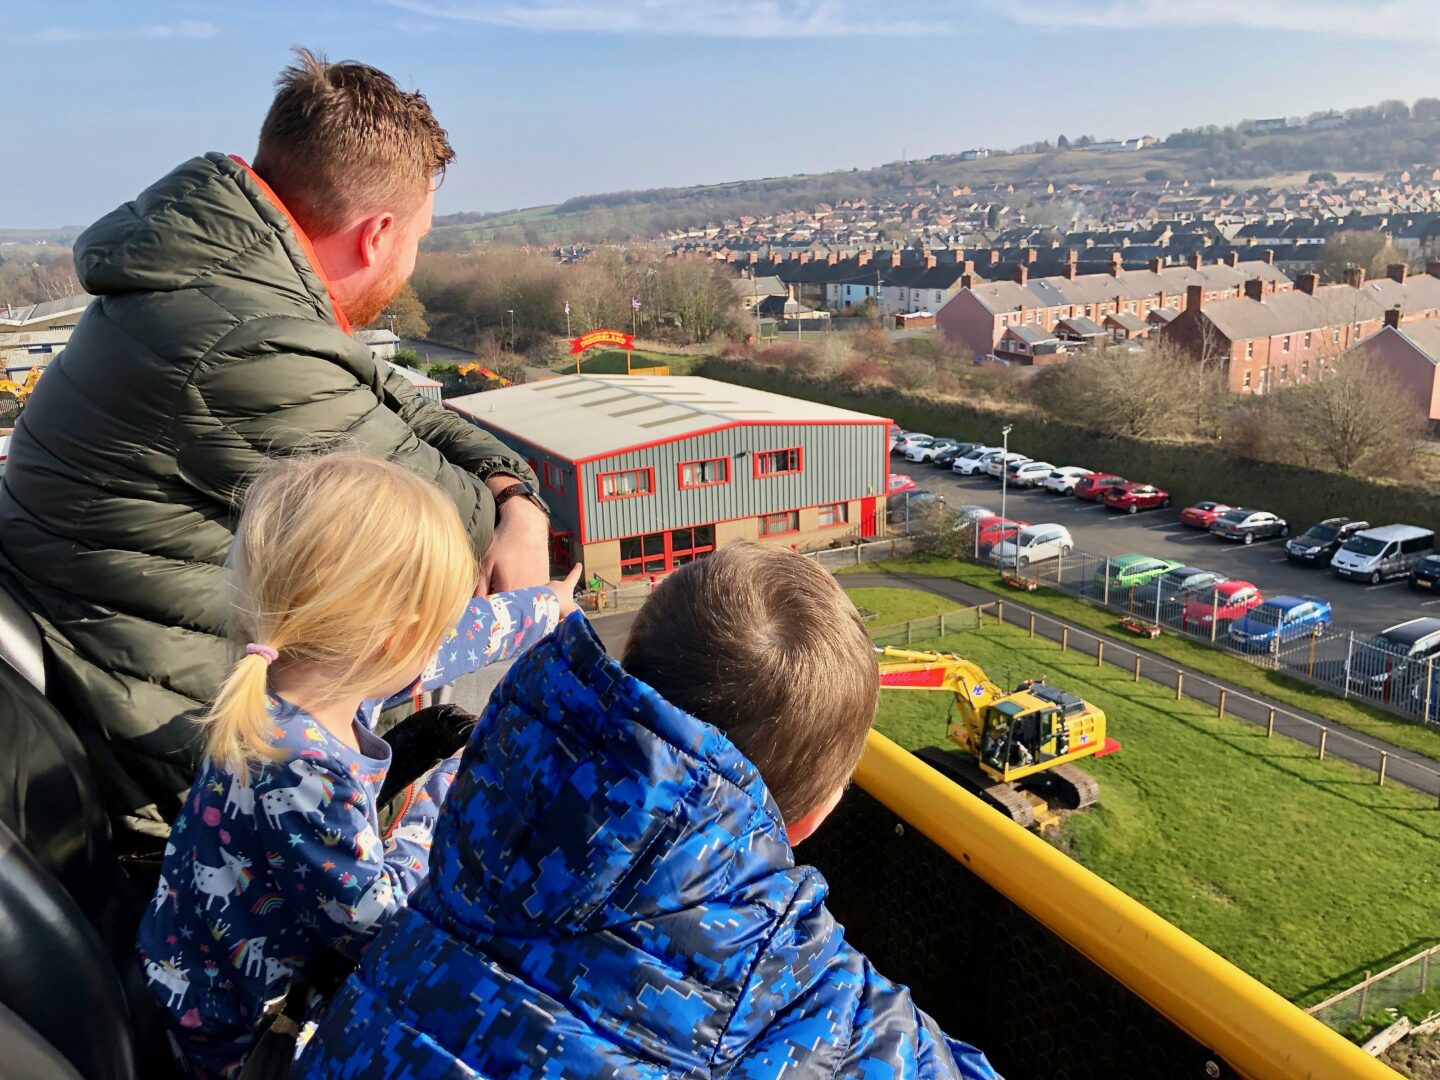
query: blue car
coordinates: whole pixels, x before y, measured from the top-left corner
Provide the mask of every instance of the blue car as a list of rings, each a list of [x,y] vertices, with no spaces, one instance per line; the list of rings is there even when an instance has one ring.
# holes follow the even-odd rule
[[[1234,648],[1249,653],[1278,652],[1281,643],[1305,637],[1329,627],[1332,620],[1332,611],[1330,603],[1316,596],[1282,596],[1271,597],[1233,624],[1229,632],[1230,645]]]

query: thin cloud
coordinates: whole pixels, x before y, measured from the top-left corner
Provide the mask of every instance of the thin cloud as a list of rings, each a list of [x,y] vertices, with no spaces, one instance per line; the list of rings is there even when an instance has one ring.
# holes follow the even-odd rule
[[[220,31],[212,22],[196,20],[179,20],[174,22],[133,27],[51,27],[39,31],[32,36],[35,41],[50,43],[105,40],[169,39],[205,39],[217,37]]]
[[[876,16],[874,5],[854,0],[591,0],[530,0],[524,3],[513,0],[381,0],[391,6],[428,18],[460,21],[525,31],[668,36],[751,38],[804,38],[864,36],[914,36],[949,31],[949,21]]]
[[[1410,40],[1437,36],[1432,0],[1205,0],[1189,0],[1182,4],[1167,0],[989,0],[988,8],[993,13],[1029,27],[1053,30],[1084,28],[1124,31],[1207,27],[1312,34],[1325,36],[1389,40]]]

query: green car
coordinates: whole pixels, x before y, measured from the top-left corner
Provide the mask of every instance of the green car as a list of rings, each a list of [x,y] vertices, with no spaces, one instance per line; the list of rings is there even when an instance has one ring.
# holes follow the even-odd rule
[[[1109,591],[1112,596],[1125,593],[1182,565],[1175,561],[1132,553],[1113,558],[1108,561]],[[1103,596],[1106,591],[1106,567],[1102,567],[1093,577],[1093,585],[1095,592]]]

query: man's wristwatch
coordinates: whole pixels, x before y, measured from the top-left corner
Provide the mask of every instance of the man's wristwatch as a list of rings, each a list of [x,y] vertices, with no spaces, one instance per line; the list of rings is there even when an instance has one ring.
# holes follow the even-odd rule
[[[533,485],[523,481],[517,481],[494,495],[494,500],[496,511],[496,521],[498,525],[503,504],[514,498],[522,498],[530,502],[542,511],[548,519],[550,512],[549,508]]]

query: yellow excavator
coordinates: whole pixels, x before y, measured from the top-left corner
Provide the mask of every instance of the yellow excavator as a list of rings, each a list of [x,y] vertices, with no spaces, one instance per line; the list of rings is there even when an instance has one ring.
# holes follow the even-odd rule
[[[40,366],[32,366],[23,382],[19,382],[6,378],[0,378],[0,394],[9,394],[17,399],[23,405],[30,394],[38,383],[43,370]]]
[[[486,380],[497,383],[499,387],[508,387],[513,385],[512,381],[485,367],[476,362],[459,365],[457,372],[460,376],[465,377],[476,374]]]
[[[1107,736],[1104,712],[1074,695],[1031,679],[1009,694],[992,682],[978,665],[958,655],[887,648],[877,649],[881,685],[883,689],[942,692],[952,695],[947,736],[967,752],[962,755],[934,746],[917,751],[919,757],[1026,828],[1048,826],[1058,820],[1058,810],[1082,810],[1098,801],[1099,789],[1095,779],[1071,764],[1080,758],[1110,754],[1121,747]]]

